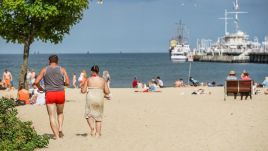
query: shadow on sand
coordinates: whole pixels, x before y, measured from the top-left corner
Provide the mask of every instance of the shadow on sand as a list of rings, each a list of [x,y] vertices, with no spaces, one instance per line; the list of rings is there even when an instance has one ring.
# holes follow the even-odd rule
[[[89,135],[86,133],[79,133],[75,135],[78,136],[87,137]]]
[[[43,133],[43,136],[48,137],[50,139],[55,139],[54,134],[49,134],[45,133],[44,135]]]

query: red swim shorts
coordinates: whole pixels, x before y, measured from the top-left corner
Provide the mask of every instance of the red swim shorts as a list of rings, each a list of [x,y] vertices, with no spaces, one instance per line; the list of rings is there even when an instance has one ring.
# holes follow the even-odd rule
[[[65,91],[48,91],[50,92],[46,92],[46,104],[54,104],[52,103],[59,104],[64,104],[65,102]]]

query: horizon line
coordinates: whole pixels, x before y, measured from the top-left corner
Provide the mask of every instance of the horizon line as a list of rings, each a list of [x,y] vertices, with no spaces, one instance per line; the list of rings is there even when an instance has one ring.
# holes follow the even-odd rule
[[[94,52],[90,53],[89,51],[89,53],[85,52],[61,52],[57,53],[31,53],[28,55],[43,55],[56,54],[60,54],[58,55],[63,54],[84,54],[82,55],[86,54],[90,55],[91,54],[140,54],[144,53],[142,54],[149,53],[169,53],[167,52]],[[0,55],[23,55],[23,53],[0,53]]]

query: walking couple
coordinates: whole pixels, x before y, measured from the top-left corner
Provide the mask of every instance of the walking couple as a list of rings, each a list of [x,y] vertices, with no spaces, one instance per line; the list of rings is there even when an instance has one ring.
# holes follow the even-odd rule
[[[63,131],[62,125],[63,125],[64,116],[63,112],[65,100],[65,95],[64,86],[68,86],[70,84],[68,75],[65,69],[57,64],[59,59],[57,55],[51,55],[49,58],[49,65],[43,68],[37,78],[34,84],[38,87],[38,89],[46,92],[46,104],[51,128],[53,132],[56,140],[64,136]],[[91,130],[91,135],[101,136],[101,126],[104,100],[104,96],[110,93],[107,84],[104,79],[98,76],[99,72],[98,66],[94,65],[91,69],[91,76],[85,83],[81,88],[81,93],[88,93],[87,95],[86,106],[85,117],[88,123]],[[40,84],[41,79],[43,79],[45,87],[41,87]]]

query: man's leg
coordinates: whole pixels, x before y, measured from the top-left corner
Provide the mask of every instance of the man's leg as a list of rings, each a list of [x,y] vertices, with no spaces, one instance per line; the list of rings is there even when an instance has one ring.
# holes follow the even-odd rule
[[[62,129],[64,118],[63,110],[64,108],[64,104],[58,104],[56,105],[57,109],[57,114],[59,127],[59,131],[61,134],[60,133],[61,136],[59,137],[63,137]]]
[[[59,137],[59,131],[58,122],[56,118],[57,114],[56,105],[54,104],[47,104],[46,107],[47,105],[48,116],[49,114],[50,125],[53,132],[57,140]]]

